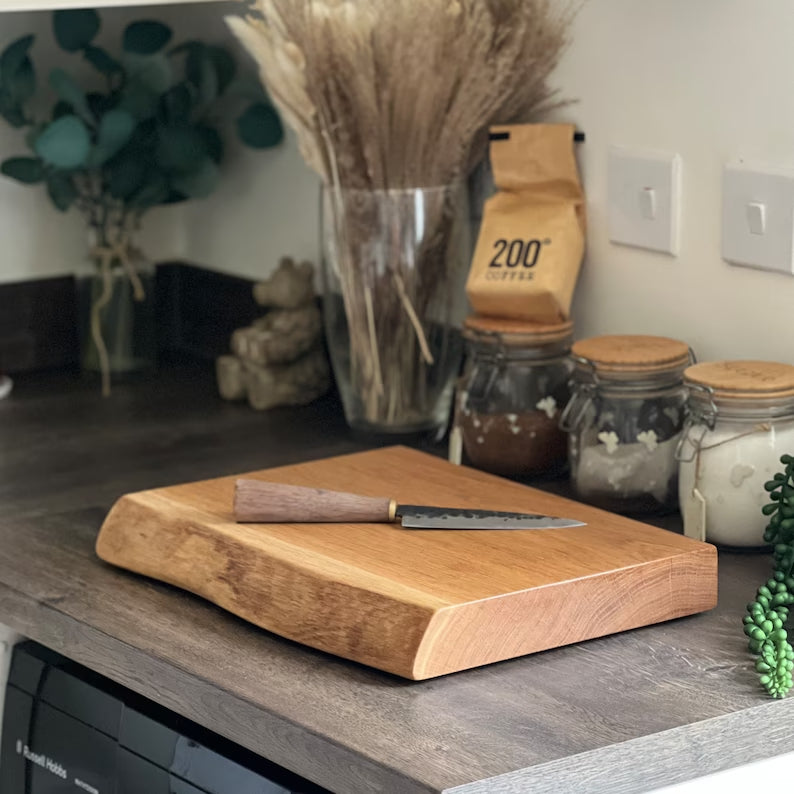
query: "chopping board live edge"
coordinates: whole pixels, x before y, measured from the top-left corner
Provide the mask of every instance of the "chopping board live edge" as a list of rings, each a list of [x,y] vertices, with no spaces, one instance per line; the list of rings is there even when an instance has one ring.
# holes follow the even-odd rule
[[[717,603],[717,553],[713,546],[406,448],[386,448],[245,474],[250,478],[393,498],[403,502],[539,513],[583,520],[587,526],[561,529],[510,531],[408,530],[389,524],[236,524],[232,511],[235,476],[128,494],[115,504],[103,524],[95,546],[99,556],[107,562],[189,590],[256,625],[297,642],[410,679],[425,679],[707,610]]]

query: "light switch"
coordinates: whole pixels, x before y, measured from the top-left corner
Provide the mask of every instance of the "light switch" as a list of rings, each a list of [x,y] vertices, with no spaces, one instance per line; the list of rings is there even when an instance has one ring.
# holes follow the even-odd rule
[[[722,257],[732,264],[794,274],[794,170],[765,166],[752,166],[745,164],[730,164],[724,167],[723,178],[722,230]]]
[[[610,148],[608,168],[608,209],[609,237],[613,242],[677,254],[679,246],[679,235],[681,160],[677,154],[614,146]]]
[[[764,235],[766,228],[765,218],[766,212],[765,204],[758,202],[751,202],[746,205],[746,211],[749,230],[752,234]]]
[[[651,187],[645,187],[640,192],[640,209],[642,217],[648,220],[655,220],[656,216],[656,191]]]

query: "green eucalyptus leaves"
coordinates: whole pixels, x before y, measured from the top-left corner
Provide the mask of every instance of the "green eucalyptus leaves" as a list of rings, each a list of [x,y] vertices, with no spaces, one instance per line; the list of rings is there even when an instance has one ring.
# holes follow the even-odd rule
[[[0,116],[13,127],[24,128],[30,155],[9,157],[0,164],[0,173],[23,184],[44,184],[52,204],[62,212],[76,206],[89,227],[89,255],[97,266],[99,290],[91,293],[90,334],[102,380],[102,394],[110,394],[110,369],[130,360],[129,354],[112,357],[105,339],[111,329],[116,334],[121,317],[131,329],[136,313],[130,306],[112,311],[118,278],[132,288],[118,293],[139,302],[147,298],[137,264],[143,259],[133,240],[143,213],[156,206],[209,196],[218,184],[225,149],[218,121],[233,112],[240,140],[250,147],[265,148],[278,144],[284,136],[280,121],[259,83],[238,77],[234,58],[224,48],[193,40],[174,46],[172,28],[156,20],[134,21],[123,30],[121,51],[110,53],[97,42],[102,20],[94,9],[57,10],[53,15],[53,33],[58,46],[67,54],[62,67],[51,69],[46,81],[38,81],[31,53],[35,38],[30,34],[10,43],[0,55]],[[45,117],[36,117],[42,102],[32,102],[41,82],[56,98]]]
[[[77,52],[89,46],[99,31],[101,23],[98,13],[90,8],[64,12],[55,12],[53,19],[54,35],[59,46],[69,52]]]
[[[138,214],[154,206],[208,196],[216,186],[225,146],[216,120],[234,112],[238,137],[248,146],[258,148],[275,147],[284,137],[280,119],[258,83],[238,78],[235,60],[226,49],[194,40],[173,46],[173,32],[167,25],[150,19],[133,22],[123,31],[121,52],[111,54],[95,42],[101,27],[100,15],[92,9],[54,11],[53,30],[56,43],[72,58],[83,58],[96,72],[90,86],[84,86],[70,73],[69,62],[51,71],[46,80],[57,98],[48,118],[35,119],[29,105],[39,85],[30,53],[35,38],[30,34],[12,42],[0,55],[0,114],[12,127],[27,127],[26,140],[32,155],[11,157],[0,164],[1,173],[24,184],[45,183],[54,206],[63,211],[90,200],[112,204],[116,210]]]

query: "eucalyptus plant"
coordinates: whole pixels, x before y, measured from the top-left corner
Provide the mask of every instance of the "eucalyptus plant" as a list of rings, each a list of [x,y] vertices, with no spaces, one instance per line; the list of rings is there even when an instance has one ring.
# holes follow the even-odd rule
[[[37,75],[31,55],[34,35],[17,38],[0,53],[0,116],[13,127],[23,129],[30,155],[10,157],[0,163],[0,172],[24,184],[44,185],[55,208],[64,212],[74,207],[83,214],[92,233],[92,256],[98,267],[103,286],[91,305],[91,333],[103,378],[103,394],[110,391],[110,360],[103,336],[103,316],[113,294],[112,272],[121,267],[130,279],[136,300],[145,297],[136,266],[139,253],[130,240],[145,213],[155,207],[209,196],[217,185],[225,148],[219,122],[236,104],[236,132],[246,145],[257,148],[274,147],[284,137],[280,120],[257,78],[238,77],[235,60],[227,49],[192,39],[174,46],[172,29],[157,20],[139,20],[124,28],[120,51],[112,54],[95,42],[102,23],[96,10],[84,9],[55,11],[52,18],[55,41],[74,63],[81,58],[94,74],[87,89],[65,68],[52,68],[47,79],[56,99],[42,118]]]
[[[61,49],[74,58],[81,57],[97,71],[101,89],[85,90],[66,68],[52,68],[47,79],[56,99],[43,119],[32,110],[39,85],[30,51],[35,39],[31,34],[15,40],[0,55],[0,114],[12,127],[27,128],[25,139],[32,155],[7,158],[0,165],[0,172],[24,184],[44,184],[52,203],[63,212],[74,206],[84,214],[100,245],[111,246],[126,240],[145,212],[157,206],[208,196],[217,185],[225,147],[219,129],[221,101],[234,100],[242,106],[235,122],[240,139],[250,147],[265,148],[278,144],[284,135],[279,118],[257,80],[238,79],[235,60],[227,49],[193,40],[172,46],[173,31],[160,21],[143,20],[130,23],[123,32],[120,54],[113,54],[94,43],[102,22],[96,10],[82,9],[53,12],[54,38]]]

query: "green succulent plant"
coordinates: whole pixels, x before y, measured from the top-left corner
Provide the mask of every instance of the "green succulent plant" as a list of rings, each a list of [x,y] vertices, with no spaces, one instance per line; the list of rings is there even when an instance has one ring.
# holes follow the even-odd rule
[[[765,483],[765,489],[769,494],[770,502],[762,507],[762,513],[770,519],[763,536],[764,543],[772,545],[774,565],[771,577],[758,588],[755,600],[747,604],[747,614],[743,617],[744,632],[747,637],[750,652],[758,657],[755,664],[761,685],[774,698],[784,698],[793,687],[794,651],[787,628],[790,612],[794,604],[794,456],[786,454],[779,459],[785,469],[774,474],[773,479]]]
[[[235,60],[227,49],[193,40],[172,46],[173,31],[161,22],[149,20],[134,21],[123,30],[121,53],[112,54],[94,43],[101,26],[100,15],[92,9],[54,11],[53,28],[56,43],[74,58],[80,56],[96,70],[105,90],[86,90],[63,68],[53,68],[47,79],[57,98],[47,118],[36,118],[30,108],[39,85],[30,52],[35,36],[27,35],[12,42],[0,55],[0,114],[12,127],[27,128],[25,140],[32,154],[7,158],[0,165],[0,172],[24,184],[44,184],[54,205],[63,212],[74,206],[83,212],[101,244],[108,244],[111,231],[133,228],[143,213],[156,206],[205,197],[217,186],[224,147],[217,113],[220,102],[235,101],[241,108],[235,121],[239,138],[251,148],[275,147],[284,137],[280,119],[257,80],[238,78]]]

